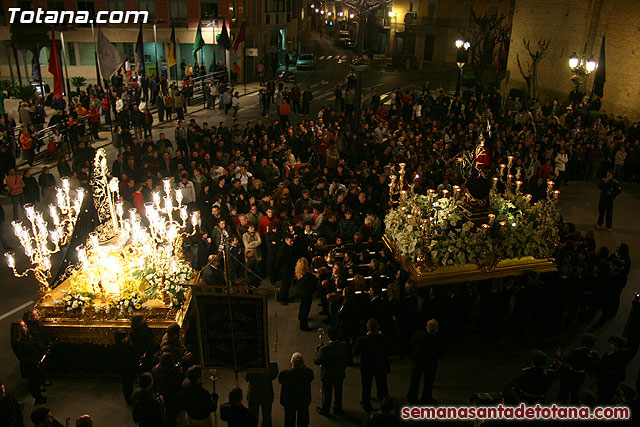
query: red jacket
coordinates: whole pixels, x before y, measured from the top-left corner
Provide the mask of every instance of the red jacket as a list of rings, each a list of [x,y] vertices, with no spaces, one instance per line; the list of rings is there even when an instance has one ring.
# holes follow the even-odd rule
[[[290,114],[290,110],[291,108],[289,104],[285,102],[284,102],[280,104],[279,109],[279,114],[283,116],[285,115],[289,115]]]
[[[258,225],[257,230],[261,236],[262,238],[266,235],[268,227],[272,222],[279,222],[278,218],[274,216],[270,219],[266,214],[260,221]]]

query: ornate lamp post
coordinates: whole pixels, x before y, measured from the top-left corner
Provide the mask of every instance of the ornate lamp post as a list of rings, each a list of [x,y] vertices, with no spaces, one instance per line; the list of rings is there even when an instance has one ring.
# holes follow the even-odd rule
[[[456,91],[455,95],[456,97],[460,96],[461,79],[463,68],[467,61],[468,55],[468,50],[470,46],[470,42],[459,39],[455,43],[457,50],[457,60],[456,62],[459,70],[458,73],[456,85]]]
[[[583,79],[596,70],[598,64],[592,55],[588,60],[584,52],[581,58],[574,52],[569,59],[569,66],[573,74],[571,79],[575,85],[575,96],[573,97],[572,104],[575,109],[579,99],[579,86],[583,83]]]

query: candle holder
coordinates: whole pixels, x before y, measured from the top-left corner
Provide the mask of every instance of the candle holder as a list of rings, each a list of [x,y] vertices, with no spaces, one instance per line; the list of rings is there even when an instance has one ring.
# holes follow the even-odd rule
[[[505,164],[501,164],[499,165],[500,169],[500,180],[503,181],[504,179],[504,177],[506,166]]]
[[[555,184],[553,181],[549,180],[547,183],[547,198],[550,199],[553,193],[553,188]]]
[[[516,193],[520,193],[521,185],[522,187],[523,182],[518,180],[517,182],[516,180]]]
[[[529,204],[531,201],[533,196],[530,194],[526,194],[525,197],[526,200]]]
[[[497,191],[497,185],[499,180],[498,177],[493,177],[492,179],[493,183],[492,188],[494,191]]]
[[[495,214],[488,214],[489,221],[489,225],[492,225],[494,223],[496,216]]]

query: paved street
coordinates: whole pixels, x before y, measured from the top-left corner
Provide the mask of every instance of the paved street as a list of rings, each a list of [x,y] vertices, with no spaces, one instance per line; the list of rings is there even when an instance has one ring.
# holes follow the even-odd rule
[[[470,334],[463,339],[448,342],[437,375],[434,396],[440,404],[463,404],[474,392],[499,391],[528,361],[528,349],[540,347],[552,355],[558,347],[570,347],[580,331],[572,330],[571,336],[533,337],[526,334],[515,336],[500,333],[498,340],[486,340],[482,333]],[[119,380],[115,378],[90,378],[81,374],[73,378],[56,378],[46,394],[49,406],[60,421],[87,413],[92,414],[96,426],[133,426],[130,411],[122,399]],[[614,249],[619,242],[627,242],[631,249],[632,266],[628,287],[624,290],[619,315],[598,332],[597,349],[601,352],[608,350],[607,338],[611,333],[621,334],[640,273],[640,224],[637,220],[637,213],[640,208],[640,186],[623,185],[623,193],[616,201],[613,233],[596,232],[597,244]],[[8,344],[10,322],[20,317],[25,308],[37,300],[36,283],[30,279],[15,279],[4,263],[0,262],[0,317],[0,342],[5,343],[0,349],[0,379],[6,383],[9,391],[31,405],[25,380],[20,379],[18,363]],[[315,40],[314,52],[319,58],[317,71],[296,72],[299,87],[311,86],[314,96],[312,110],[314,114],[321,106],[332,102],[335,85],[345,77],[348,69],[344,59],[350,52],[335,48],[329,39]],[[273,340],[270,344],[271,359],[277,362],[281,370],[287,367],[292,352],[301,351],[310,366],[317,343],[317,333],[298,331],[297,304],[278,306],[270,302],[270,338],[276,331],[274,313],[277,308],[277,352]],[[364,72],[363,93],[374,87],[382,94],[383,101],[392,88],[417,86],[429,79],[433,88],[440,86],[450,87],[455,78],[455,69],[398,71],[374,69]],[[560,206],[565,219],[574,222],[581,231],[593,226],[596,218],[598,193],[595,183],[572,183],[567,187],[562,187]],[[314,409],[321,403],[319,368],[314,367],[316,378],[313,384],[313,401],[311,405],[311,426],[361,425],[365,415],[359,407],[360,383],[358,368],[349,368],[344,391],[344,404],[348,419],[328,420],[316,414]],[[389,382],[390,394],[403,402],[407,391],[410,368],[406,360],[393,358]],[[260,118],[255,84],[249,84],[249,94],[241,98],[240,123]],[[215,124],[222,120],[231,125],[232,118],[218,111],[201,110],[186,117]],[[227,393],[233,386],[233,373],[219,371],[217,389],[221,395],[221,402],[227,401]],[[274,405],[274,426],[283,425],[283,411],[278,402],[280,387],[275,384],[276,398]],[[163,130],[172,138],[175,122],[154,127],[154,139]],[[310,326],[316,328],[321,326],[319,308],[313,303]],[[630,365],[627,379],[635,383],[639,363],[637,357]],[[116,152],[106,140],[95,145],[106,145],[111,160]],[[11,206],[3,200],[8,221],[11,216]],[[239,385],[246,390],[246,384],[241,376]],[[479,331],[494,325],[477,325]],[[549,395],[554,396],[557,391],[551,390]],[[298,117],[291,115],[294,123]],[[242,84],[237,88],[242,93]]]

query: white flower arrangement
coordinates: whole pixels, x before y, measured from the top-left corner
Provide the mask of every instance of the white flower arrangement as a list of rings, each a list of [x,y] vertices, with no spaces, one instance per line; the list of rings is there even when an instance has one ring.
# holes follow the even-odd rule
[[[423,261],[435,267],[444,266],[458,266],[469,264],[490,267],[500,260],[530,256],[537,258],[546,258],[551,256],[558,240],[558,230],[557,226],[559,215],[555,202],[543,200],[533,205],[521,194],[498,194],[492,191],[490,197],[489,212],[496,217],[491,221],[487,218],[488,228],[476,227],[472,222],[464,220],[463,204],[461,200],[450,198],[442,198],[433,200],[429,208],[429,197],[421,195],[412,195],[389,212],[385,219],[386,233],[394,242],[400,253],[410,262]]]
[[[194,276],[194,270],[186,261],[167,257],[156,257],[154,264],[149,260],[145,260],[145,269],[133,273],[133,276],[139,278],[141,281],[145,296],[149,299],[159,299],[164,301],[172,307],[177,308],[181,308],[186,299],[186,292],[188,288],[186,287]]]
[[[73,311],[78,310],[84,313],[89,308],[93,307],[94,305],[93,299],[95,298],[95,294],[88,292],[82,292],[71,290],[67,291],[63,290],[62,292],[64,296],[58,303],[64,305],[66,311]]]

